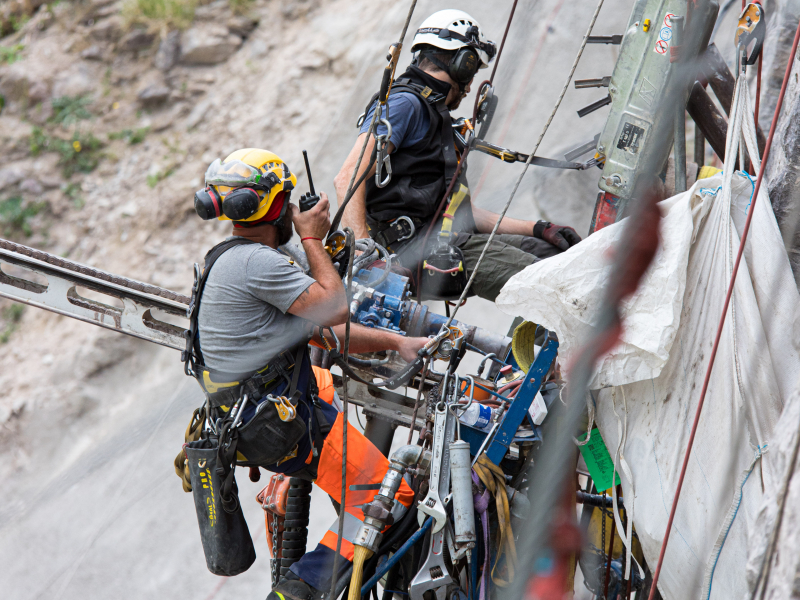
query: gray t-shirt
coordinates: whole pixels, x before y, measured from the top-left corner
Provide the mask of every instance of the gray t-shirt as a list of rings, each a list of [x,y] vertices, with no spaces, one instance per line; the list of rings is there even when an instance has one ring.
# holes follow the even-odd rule
[[[311,325],[309,321],[287,313],[291,305],[315,281],[290,263],[288,257],[269,247],[259,244],[248,244],[233,247],[220,256],[213,266],[207,280],[201,300],[198,321],[200,345],[205,364],[210,370],[240,374],[251,372],[261,368],[282,351],[310,337]]]

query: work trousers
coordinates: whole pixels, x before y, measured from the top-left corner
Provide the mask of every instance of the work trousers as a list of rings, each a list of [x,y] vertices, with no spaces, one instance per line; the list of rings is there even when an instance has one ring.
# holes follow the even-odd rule
[[[505,284],[511,277],[533,263],[561,253],[560,249],[546,241],[531,236],[499,234],[494,237],[480,266],[471,287],[471,292],[484,299],[494,301]],[[453,234],[452,244],[462,251],[468,275],[473,273],[490,234],[457,232]],[[421,252],[421,239],[416,238],[399,251],[399,261],[402,266],[412,271],[415,277],[419,262],[428,254]],[[428,253],[432,250],[435,243],[429,240]]]
[[[315,550],[307,553],[291,567],[291,571],[315,589],[326,591],[330,588],[334,558],[338,539],[339,518],[345,519],[341,546],[340,575],[350,566],[354,553],[353,543],[364,518],[361,506],[372,501],[377,492],[373,490],[351,491],[349,486],[381,483],[389,467],[388,459],[355,427],[350,425],[347,434],[346,501],[339,517],[330,527]],[[338,502],[341,498],[343,435],[343,414],[339,413],[330,431],[326,436],[318,465],[316,484]],[[392,512],[397,522],[411,505],[415,494],[404,480],[397,494]],[[321,399],[332,405],[333,390],[330,372],[314,368]]]
[[[494,301],[507,281],[514,275],[535,262],[562,253],[560,249],[546,241],[530,236],[499,234],[493,238],[471,287],[475,295],[488,300]],[[458,233],[454,245],[462,251],[467,272],[472,275],[485,245],[489,238],[489,234],[470,234]]]

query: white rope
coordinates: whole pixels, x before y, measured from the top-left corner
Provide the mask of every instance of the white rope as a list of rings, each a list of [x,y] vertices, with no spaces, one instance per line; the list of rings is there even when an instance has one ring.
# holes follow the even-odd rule
[[[632,554],[635,491],[631,469],[624,456],[624,449],[627,439],[627,404],[624,387],[614,388],[612,395],[612,407],[617,420],[619,441],[614,460],[614,468],[612,476],[612,512],[620,538],[626,550],[626,564],[624,576],[624,581],[630,578],[631,563],[635,562],[641,579],[643,580],[645,575],[641,566]],[[627,515],[627,530],[623,528],[617,499],[616,485],[617,467],[618,463],[629,483],[630,493],[625,494],[625,508]],[[617,412],[615,404],[616,389],[620,389],[623,398],[624,418],[624,423]]]
[[[444,326],[446,328],[450,326],[465,298],[483,261],[484,257],[496,234],[501,222],[510,206],[531,162],[537,151],[562,101],[571,81],[596,21],[604,0],[599,0],[590,23],[568,75],[567,79],[543,129],[540,134],[536,143],[529,155],[522,172],[517,179],[510,195],[502,211],[499,216],[464,289],[450,317]]]

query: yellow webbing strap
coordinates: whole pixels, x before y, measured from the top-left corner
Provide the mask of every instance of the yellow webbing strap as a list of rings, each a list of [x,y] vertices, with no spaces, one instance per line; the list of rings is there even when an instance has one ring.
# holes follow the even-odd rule
[[[459,184],[458,190],[452,194],[444,214],[442,226],[439,236],[443,238],[449,238],[452,232],[453,224],[453,220],[456,212],[465,199],[469,197],[469,188],[463,184]]]
[[[206,418],[205,407],[202,407],[195,410],[185,433],[185,444],[200,439],[203,424]],[[188,493],[192,491],[190,475],[185,453],[183,447],[175,458],[174,463],[175,472],[181,478],[183,490]]]
[[[714,167],[708,166],[704,166],[699,169],[697,180],[705,179],[713,176],[722,171],[722,170]]]
[[[505,477],[501,468],[490,461],[484,453],[478,459],[473,468],[481,481],[495,498],[499,528],[498,533],[497,554],[491,572],[492,582],[501,587],[505,587],[513,580],[517,561],[517,553],[511,524],[509,504],[505,484]],[[508,573],[508,579],[503,579],[494,573],[498,564],[505,553]]]

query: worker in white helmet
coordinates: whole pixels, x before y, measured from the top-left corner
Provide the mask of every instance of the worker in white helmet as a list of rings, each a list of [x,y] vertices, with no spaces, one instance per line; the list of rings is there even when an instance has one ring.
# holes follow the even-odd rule
[[[359,177],[368,169],[369,175],[356,190],[344,211],[343,223],[352,228],[358,238],[370,237],[397,254],[402,265],[412,271],[413,276],[424,274],[422,293],[427,298],[451,299],[459,295],[486,242],[499,215],[472,205],[464,175],[454,186],[446,207],[434,223],[434,217],[457,167],[464,144],[464,121],[455,122],[450,115],[468,94],[475,75],[495,58],[496,45],[487,39],[478,22],[464,11],[448,9],[434,13],[417,28],[411,50],[415,55],[412,64],[394,83],[376,131],[378,136],[389,133],[386,122],[391,126],[387,147],[392,177],[386,184],[386,169],[379,173],[381,181],[375,181],[375,161],[362,161]],[[558,226],[545,221],[534,222],[505,217],[470,290],[478,295],[493,301],[509,277],[535,262],[566,250],[582,238],[570,227]],[[343,202],[355,166],[373,117],[378,96],[369,102],[359,137],[335,180],[339,204]],[[374,156],[375,140],[369,139],[366,156]],[[432,226],[427,245],[423,249],[423,240]],[[443,284],[430,286],[437,279]]]

